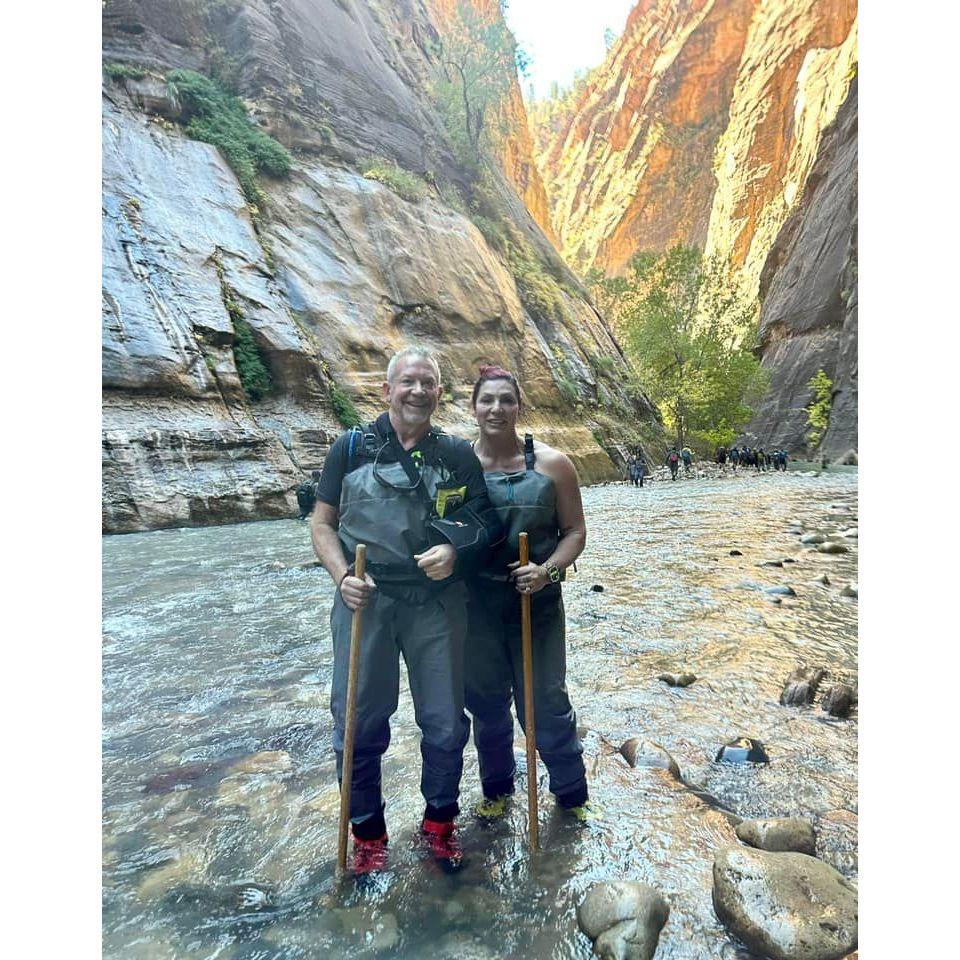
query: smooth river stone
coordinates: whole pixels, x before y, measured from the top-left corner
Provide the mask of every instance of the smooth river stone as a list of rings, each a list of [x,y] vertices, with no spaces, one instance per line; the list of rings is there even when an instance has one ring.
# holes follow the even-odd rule
[[[800,539],[800,543],[805,544],[810,544],[815,545],[825,543],[826,537],[823,533],[816,531],[803,535]]]
[[[857,890],[836,870],[816,858],[800,853],[772,853],[745,847],[724,847],[717,851],[713,867],[713,903],[719,919],[755,953],[771,960],[839,960],[856,947],[858,932]]]
[[[758,740],[746,737],[740,737],[722,746],[716,755],[715,762],[737,763],[736,764],[748,762],[755,763],[769,763],[769,757],[762,743]]]
[[[849,547],[845,544],[833,541],[817,544],[816,549],[819,553],[828,554],[841,554],[849,552]]]
[[[815,834],[811,824],[799,818],[771,818],[769,819],[743,820],[735,829],[739,839],[750,846],[770,852],[794,852],[803,853],[811,856],[815,855]]]
[[[594,943],[594,953],[606,960],[652,960],[657,948],[659,935],[669,916],[669,907],[658,891],[644,883],[632,881],[599,882],[592,886],[577,909],[577,917],[580,928]]]
[[[851,598],[858,598],[858,586],[857,582],[853,582],[841,588],[840,594],[841,596]]]
[[[764,592],[769,595],[795,597],[796,593],[793,588],[787,585],[778,585],[764,588]]]
[[[684,672],[679,674],[667,673],[659,674],[657,679],[671,686],[680,687],[687,687],[696,681],[697,677],[692,673]]]
[[[631,738],[620,746],[619,751],[624,758],[632,768],[641,767],[649,767],[663,769],[669,772],[671,776],[679,780],[681,776],[679,765],[668,751],[658,743],[640,738]]]

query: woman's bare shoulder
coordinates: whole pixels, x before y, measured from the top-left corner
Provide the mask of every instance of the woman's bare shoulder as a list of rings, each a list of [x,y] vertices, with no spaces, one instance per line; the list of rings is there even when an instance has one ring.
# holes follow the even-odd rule
[[[572,461],[566,454],[544,443],[535,440],[534,449],[538,469],[550,476],[556,481],[573,479],[576,483],[577,477],[576,470]]]

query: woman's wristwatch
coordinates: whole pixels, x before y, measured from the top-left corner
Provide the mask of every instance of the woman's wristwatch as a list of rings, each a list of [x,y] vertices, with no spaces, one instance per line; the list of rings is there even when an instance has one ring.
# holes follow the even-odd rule
[[[560,582],[561,576],[561,572],[557,565],[551,561],[543,565],[551,583],[556,583]]]

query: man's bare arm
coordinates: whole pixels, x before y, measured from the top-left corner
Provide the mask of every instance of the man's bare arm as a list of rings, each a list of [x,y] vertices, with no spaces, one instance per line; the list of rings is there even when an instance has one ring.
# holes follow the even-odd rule
[[[339,584],[349,567],[337,534],[339,514],[336,508],[322,501],[317,501],[310,520],[312,541],[315,552],[321,563],[331,576],[335,584]]]
[[[374,580],[367,573],[363,580],[351,575],[347,577],[349,567],[338,534],[338,512],[335,507],[318,500],[311,517],[311,537],[315,552],[321,563],[331,576],[347,606],[352,610],[366,606],[376,585]]]

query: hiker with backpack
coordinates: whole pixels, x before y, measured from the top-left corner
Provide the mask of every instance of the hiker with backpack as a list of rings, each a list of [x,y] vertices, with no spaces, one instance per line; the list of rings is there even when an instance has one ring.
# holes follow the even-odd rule
[[[671,480],[676,481],[679,468],[680,458],[675,446],[672,446],[666,458],[666,463],[670,470],[671,474]]]
[[[480,463],[467,441],[442,433],[430,423],[443,391],[437,360],[425,349],[410,346],[391,357],[381,394],[389,409],[374,421],[341,434],[331,447],[325,462],[310,526],[315,552],[337,586],[331,618],[334,664],[331,698],[338,777],[342,772],[352,612],[363,609],[349,818],[353,836],[353,869],[358,874],[385,868],[387,857],[387,834],[381,785],[381,759],[390,741],[390,719],[398,705],[401,652],[407,666],[410,689],[421,734],[423,814],[420,838],[444,869],[458,868],[462,857],[455,830],[464,749],[471,727],[464,711],[464,646],[466,638],[466,578],[485,562],[491,545],[500,540],[502,526],[490,502]],[[359,543],[367,544],[365,576],[356,577],[352,563]]]
[[[312,512],[316,502],[318,488],[320,483],[321,471],[314,470],[309,481],[305,480],[299,484],[296,490],[296,495],[300,511],[299,520],[305,520]]]

